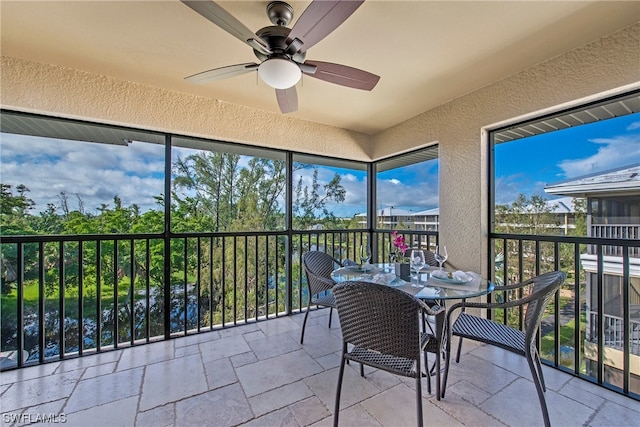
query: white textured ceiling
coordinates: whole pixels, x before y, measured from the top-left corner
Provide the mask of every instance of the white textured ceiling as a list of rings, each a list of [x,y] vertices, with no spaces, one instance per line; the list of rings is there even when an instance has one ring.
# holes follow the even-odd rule
[[[307,52],[307,59],[345,64],[380,75],[381,79],[372,92],[356,90],[305,77],[298,85],[299,109],[292,117],[327,124],[370,134],[374,134],[427,110],[571,49],[578,47],[640,20],[640,1],[382,1],[370,0],[364,3],[345,23]],[[11,1],[1,0],[1,55],[62,66],[146,85],[208,97],[253,108],[279,112],[274,91],[252,73],[205,85],[194,85],[184,81],[184,77],[213,68],[256,61],[252,49],[177,1]],[[268,1],[221,1],[221,5],[253,31],[271,24],[265,12]],[[292,1],[297,20],[309,1]]]

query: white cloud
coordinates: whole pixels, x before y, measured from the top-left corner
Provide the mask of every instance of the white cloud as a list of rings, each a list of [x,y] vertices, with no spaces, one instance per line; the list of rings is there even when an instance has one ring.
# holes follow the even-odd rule
[[[637,130],[635,129],[640,129],[640,121],[636,121],[638,122],[634,122],[628,125],[626,129],[628,131]]]
[[[377,186],[377,192],[378,208],[392,206],[402,208],[410,208],[415,211],[418,211],[431,208],[438,206],[439,202],[438,189],[437,182],[427,182],[419,180],[411,182],[407,184],[396,179],[390,179],[386,180],[379,180]]]
[[[563,170],[566,177],[569,178],[607,170],[638,162],[640,158],[640,134],[633,134],[608,138],[600,138],[589,140],[592,142],[600,145],[596,153],[586,158],[580,159],[564,160],[557,165]]]
[[[118,195],[125,207],[136,203],[142,211],[158,208],[154,197],[164,194],[164,145],[137,142],[124,146],[61,140],[6,134],[2,134],[0,174],[0,181],[14,187],[24,183],[30,190],[27,196],[36,202],[34,213],[44,211],[49,203],[60,206],[60,193],[65,192],[71,209],[77,209],[81,199],[86,212],[93,212],[103,204],[113,206],[113,198]],[[423,166],[416,169],[403,168],[396,177],[377,181],[379,203],[385,206],[409,206],[416,211],[438,206],[437,175],[430,178],[423,176],[428,170]],[[346,193],[344,202],[327,206],[338,216],[347,216],[366,211],[367,196],[366,171],[318,167],[318,183],[322,186],[326,184],[338,173]],[[295,187],[301,176],[304,185],[311,186],[313,177],[313,168],[297,170],[292,180]],[[182,158],[199,151],[180,147],[172,147],[172,159]],[[251,156],[241,156],[240,167],[247,167]]]
[[[121,146],[41,138],[7,134],[2,134],[1,172],[0,181],[14,187],[23,183],[30,190],[27,196],[36,202],[34,212],[40,212],[46,209],[48,202],[60,206],[60,193],[65,191],[71,209],[77,209],[80,198],[86,211],[92,212],[103,203],[113,206],[113,197],[117,195],[125,205],[138,204],[143,211],[157,206],[153,197],[162,194],[164,190],[163,178],[164,172],[164,147],[156,144],[134,143],[128,146]]]

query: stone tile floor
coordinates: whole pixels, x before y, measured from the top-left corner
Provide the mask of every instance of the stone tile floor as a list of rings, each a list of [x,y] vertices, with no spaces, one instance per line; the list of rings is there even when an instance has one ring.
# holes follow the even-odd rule
[[[298,344],[303,315],[291,316],[73,359],[0,373],[0,405],[3,426],[16,426],[36,422],[74,426],[331,426],[341,344],[338,320],[334,313],[332,329],[327,329],[328,309],[311,312],[303,345]],[[543,424],[535,390],[525,359],[492,347],[465,342],[461,364],[452,363],[446,398],[440,401],[427,392],[426,378],[423,382],[423,405],[426,426],[535,426]],[[360,377],[357,365],[347,366],[343,387],[340,426],[412,426],[416,423],[414,381],[371,369],[365,369],[365,378]],[[551,423],[555,426],[639,426],[640,403],[554,369],[544,367]]]

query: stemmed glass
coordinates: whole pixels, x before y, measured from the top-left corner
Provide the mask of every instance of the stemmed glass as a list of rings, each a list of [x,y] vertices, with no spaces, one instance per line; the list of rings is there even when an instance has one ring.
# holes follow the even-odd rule
[[[396,258],[396,254],[390,241],[387,246],[387,250],[389,259],[389,263],[392,264],[395,262]]]
[[[362,244],[360,247],[360,258],[363,265],[368,264],[371,258],[371,250],[370,246],[366,244]]]
[[[389,267],[385,266],[385,272],[394,270],[393,269],[393,265],[396,259],[396,255],[393,249],[391,242],[387,242],[387,250],[389,262],[388,266]]]
[[[411,255],[410,267],[416,272],[417,279],[417,283],[415,286],[412,282],[412,287],[423,287],[423,285],[420,285],[420,271],[425,265],[425,258],[423,250],[412,250]]]
[[[442,267],[448,256],[446,246],[436,246],[436,251],[435,249],[434,257],[439,264],[439,269],[442,270]]]

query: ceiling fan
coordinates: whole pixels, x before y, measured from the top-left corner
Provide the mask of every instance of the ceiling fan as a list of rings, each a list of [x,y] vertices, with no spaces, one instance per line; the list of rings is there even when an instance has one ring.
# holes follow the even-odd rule
[[[267,15],[274,25],[265,27],[254,33],[214,1],[190,0],[180,0],[186,5],[202,16],[253,48],[254,52],[260,63],[246,63],[227,66],[206,71],[186,77],[187,81],[194,83],[206,83],[240,75],[257,70],[261,79],[275,90],[279,107],[282,113],[289,113],[298,110],[298,101],[295,86],[303,74],[338,85],[370,91],[375,87],[380,77],[374,74],[348,66],[327,62],[305,60],[308,49],[323,39],[345,21],[365,0],[326,1],[322,0],[313,0],[291,29],[287,27],[293,17],[293,7],[282,1],[271,1],[267,7]]]

